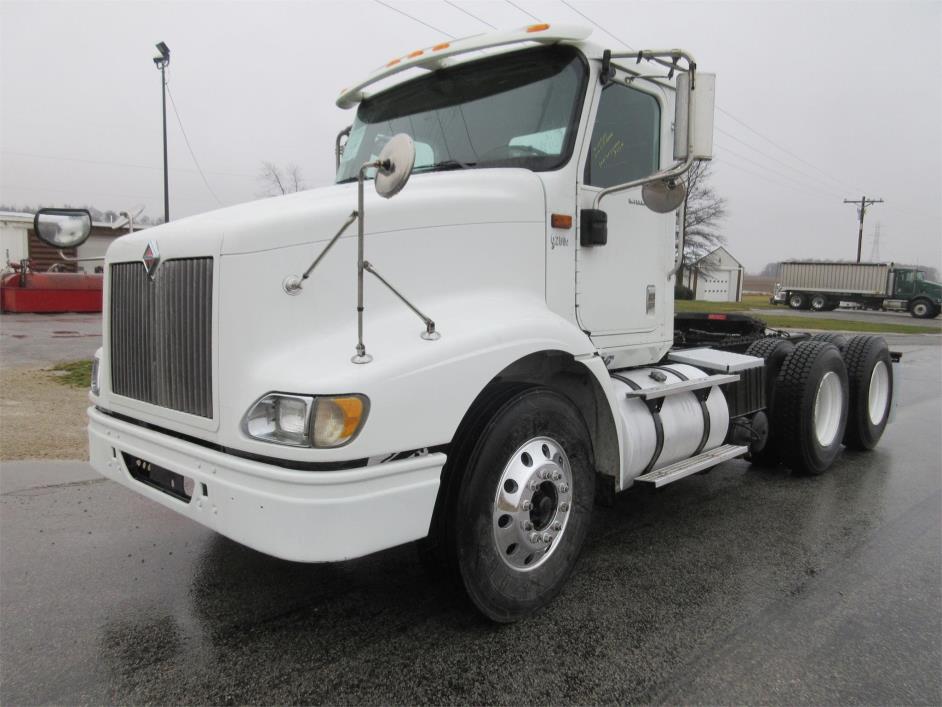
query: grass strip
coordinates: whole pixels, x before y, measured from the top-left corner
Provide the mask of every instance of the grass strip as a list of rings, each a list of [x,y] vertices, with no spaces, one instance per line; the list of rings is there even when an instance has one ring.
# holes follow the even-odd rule
[[[761,320],[771,327],[817,330],[878,333],[919,334],[939,334],[940,330],[935,327],[884,322],[869,322],[840,319],[814,318],[788,314],[768,314],[750,311],[751,308],[769,308],[768,296],[758,295],[744,296],[742,302],[720,302],[675,300],[675,311],[680,312],[721,313],[736,313],[745,314]]]
[[[66,363],[58,364],[47,370],[55,374],[51,377],[56,381],[64,385],[75,388],[89,388],[91,379],[92,360],[79,360]]]

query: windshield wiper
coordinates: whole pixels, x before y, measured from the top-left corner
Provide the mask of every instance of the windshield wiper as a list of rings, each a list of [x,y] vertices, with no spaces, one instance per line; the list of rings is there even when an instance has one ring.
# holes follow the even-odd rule
[[[461,169],[475,166],[477,162],[461,162],[457,160],[447,160],[429,165],[424,165],[415,169],[414,172],[435,171],[443,171]]]

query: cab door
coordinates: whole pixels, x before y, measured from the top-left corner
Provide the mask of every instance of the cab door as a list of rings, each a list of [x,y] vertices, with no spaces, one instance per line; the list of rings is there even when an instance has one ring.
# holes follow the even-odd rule
[[[673,318],[673,296],[669,276],[673,263],[676,214],[655,214],[642,203],[641,186],[603,197],[597,207],[607,215],[607,244],[601,245],[576,245],[576,312],[579,323],[600,349],[617,349],[628,346],[649,348],[643,359],[652,357],[651,346],[672,339],[673,327],[664,323]],[[581,209],[592,209],[597,195],[604,189],[645,177],[658,171],[672,148],[669,122],[663,116],[671,114],[664,90],[651,82],[635,81],[630,86],[616,80],[600,87],[596,110],[583,152],[584,165],[577,195]],[[623,360],[625,366],[637,361]]]

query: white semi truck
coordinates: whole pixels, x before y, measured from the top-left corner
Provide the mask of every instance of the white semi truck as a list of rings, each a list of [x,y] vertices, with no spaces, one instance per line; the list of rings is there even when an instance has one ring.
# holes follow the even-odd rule
[[[673,290],[682,244],[675,242],[676,211],[684,197],[683,176],[694,160],[711,158],[714,79],[681,50],[610,51],[591,42],[584,27],[539,25],[440,43],[399,56],[341,92],[336,104],[357,111],[341,153],[335,185],[187,218],[118,239],[107,251],[103,345],[96,358],[88,426],[91,461],[97,471],[158,503],[261,552],[300,562],[340,561],[417,540],[425,556],[449,568],[479,611],[496,621],[514,621],[545,605],[561,589],[583,546],[596,498],[643,483],[661,486],[738,457],[784,463],[800,474],[821,474],[845,446],[875,447],[887,423],[893,396],[892,360],[882,338],[763,338],[743,353],[706,347],[675,348]],[[37,215],[37,232],[59,246],[75,244],[85,214],[49,209]]]

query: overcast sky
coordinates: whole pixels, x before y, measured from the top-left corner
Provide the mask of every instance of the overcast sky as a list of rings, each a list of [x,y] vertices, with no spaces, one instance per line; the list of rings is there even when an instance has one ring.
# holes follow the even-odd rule
[[[730,250],[751,270],[788,257],[853,258],[856,252],[856,209],[841,200],[865,195],[886,200],[867,212],[863,257],[870,257],[874,227],[880,223],[879,258],[942,265],[942,2],[602,2],[576,0],[513,0],[520,9],[503,0],[383,0],[417,19],[411,19],[374,0],[335,2],[3,2],[0,14],[0,203],[24,205],[87,204],[116,211],[142,203],[152,217],[162,214],[160,80],[151,59],[161,39],[172,49],[169,86],[191,145],[210,186],[201,180],[172,110],[168,105],[171,219],[253,199],[262,190],[256,178],[262,161],[300,164],[311,188],[332,181],[334,136],[353,116],[333,105],[339,90],[390,58],[443,39],[442,33],[461,37],[490,29],[462,9],[497,27],[515,27],[539,20],[591,25],[578,10],[634,48],[680,46],[696,55],[700,70],[717,73],[715,188],[729,201],[729,215],[724,224]],[[593,40],[620,49],[618,40],[595,28]]]

